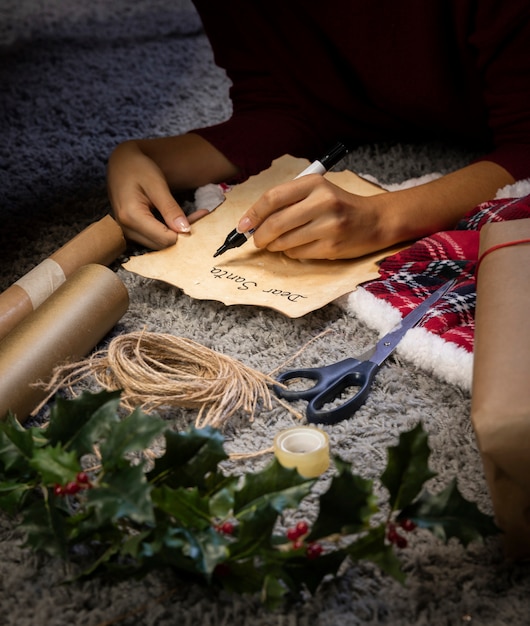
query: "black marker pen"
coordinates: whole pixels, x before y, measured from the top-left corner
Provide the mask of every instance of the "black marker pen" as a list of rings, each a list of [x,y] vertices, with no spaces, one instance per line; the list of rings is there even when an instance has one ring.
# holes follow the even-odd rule
[[[348,150],[344,144],[339,142],[321,158],[315,161],[294,178],[296,179],[309,174],[324,174],[346,156]],[[237,229],[233,229],[226,238],[222,246],[217,250],[213,256],[216,257],[231,249],[239,247],[245,243],[254,233],[255,229],[251,229],[247,232],[241,234]]]

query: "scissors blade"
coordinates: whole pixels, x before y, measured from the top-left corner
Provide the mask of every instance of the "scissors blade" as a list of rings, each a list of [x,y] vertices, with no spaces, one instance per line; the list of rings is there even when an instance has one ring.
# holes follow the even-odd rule
[[[449,290],[456,284],[456,279],[451,279],[434,292],[419,305],[404,317],[399,324],[386,335],[377,342],[374,352],[370,360],[380,366],[394,350],[407,332],[413,327],[418,324],[433,305]]]

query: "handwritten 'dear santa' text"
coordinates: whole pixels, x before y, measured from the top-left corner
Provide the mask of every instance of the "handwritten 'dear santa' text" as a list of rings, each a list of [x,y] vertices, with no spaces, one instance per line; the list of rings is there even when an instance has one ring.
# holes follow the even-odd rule
[[[295,302],[301,299],[305,299],[308,297],[300,294],[275,288],[270,288],[264,289],[259,286],[257,282],[249,280],[245,277],[230,272],[217,267],[213,267],[210,272],[215,278],[229,280],[233,281],[238,290],[245,290],[258,289],[262,292],[272,294],[270,295],[286,298],[288,301]]]

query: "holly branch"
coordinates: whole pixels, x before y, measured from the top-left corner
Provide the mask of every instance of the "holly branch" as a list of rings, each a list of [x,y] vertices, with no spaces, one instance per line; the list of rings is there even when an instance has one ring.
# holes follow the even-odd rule
[[[353,473],[350,466],[337,456],[328,489],[316,498],[313,487],[317,479],[307,479],[273,461],[260,471],[235,476],[223,471],[223,461],[228,459],[221,432],[209,427],[175,432],[161,419],[136,409],[123,418],[118,412],[120,393],[106,391],[94,394],[86,393],[73,400],[58,399],[52,408],[49,424],[44,428],[23,428],[11,414],[0,426],[0,509],[13,516],[19,516],[28,547],[65,560],[75,566],[78,578],[102,575],[138,576],[158,568],[173,568],[179,575],[239,593],[259,593],[266,606],[275,607],[291,594],[314,593],[326,577],[335,576],[346,559],[371,561],[400,582],[405,581],[398,552],[408,544],[408,536],[419,528],[429,530],[444,542],[453,537],[465,544],[499,532],[491,518],[461,496],[455,480],[439,494],[430,494],[424,484],[435,475],[428,466],[430,452],[426,434],[421,424],[400,436],[398,444],[388,450],[388,461],[380,480],[388,495],[388,502],[377,502],[373,482]],[[317,501],[317,513],[311,522],[300,517],[299,506],[306,497]],[[163,450],[154,460],[143,452],[156,444]],[[296,522],[285,526],[287,518]]]

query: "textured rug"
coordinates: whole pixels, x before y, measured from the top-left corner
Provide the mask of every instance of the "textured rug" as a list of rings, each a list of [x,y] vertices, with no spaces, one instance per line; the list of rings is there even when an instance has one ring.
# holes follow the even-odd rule
[[[117,142],[133,137],[175,133],[224,119],[229,113],[226,78],[213,64],[211,52],[193,8],[186,0],[100,0],[45,3],[38,0],[3,0],[0,10],[0,141],[1,290],[7,287],[87,225],[109,212],[105,186],[105,160]],[[408,579],[404,588],[367,563],[351,564],[341,577],[324,585],[315,596],[271,613],[262,608],[257,598],[218,594],[175,578],[170,571],[153,574],[146,579],[112,583],[93,581],[62,586],[66,572],[62,563],[36,556],[24,547],[15,522],[0,516],[0,621],[7,626],[199,625],[318,626],[370,624],[443,626],[464,624],[497,625],[528,624],[530,612],[530,567],[504,562],[497,538],[465,549],[455,543],[443,545],[429,535],[420,533],[401,554]],[[143,328],[188,337],[266,372],[275,369],[320,332],[330,328],[334,333],[312,343],[293,364],[311,365],[334,361],[361,352],[378,338],[375,326],[343,303],[334,303],[295,321],[268,310],[192,300],[174,288],[130,274],[116,263],[114,267],[129,290],[132,305],[110,336]],[[470,420],[470,391],[438,377],[398,353],[380,372],[368,402],[352,419],[327,428],[332,448],[366,478],[378,478],[385,464],[386,448],[421,420],[429,434],[433,469],[439,473],[431,488],[443,487],[456,475],[462,492],[487,512],[492,509]],[[389,187],[455,169],[473,156],[459,147],[397,144],[361,147],[349,156],[346,166]],[[254,452],[269,446],[276,431],[292,425],[292,416],[277,408],[259,415],[252,424],[243,415],[231,422],[225,433],[230,450]],[[176,410],[163,416],[180,429],[195,419],[192,411]],[[244,470],[261,467],[268,459],[262,458],[239,465]]]

